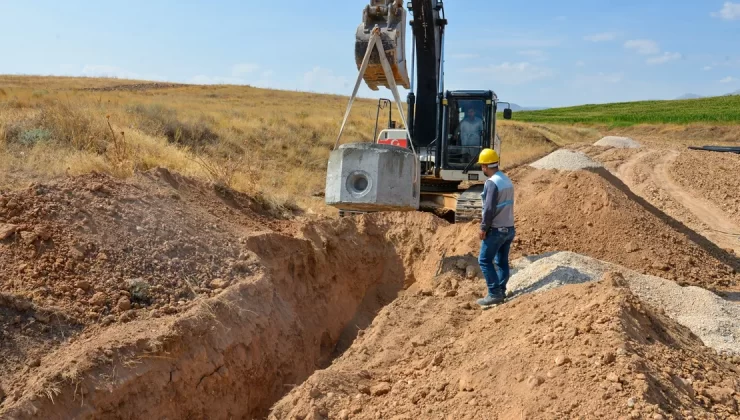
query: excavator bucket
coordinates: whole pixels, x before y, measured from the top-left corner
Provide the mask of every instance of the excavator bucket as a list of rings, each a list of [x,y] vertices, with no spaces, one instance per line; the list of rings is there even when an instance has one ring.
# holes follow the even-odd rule
[[[395,83],[409,90],[410,86],[409,76],[406,65],[405,50],[405,36],[406,14],[402,0],[371,0],[371,4],[366,6],[363,13],[363,22],[357,27],[355,47],[355,59],[358,70],[360,69],[370,41],[372,31],[375,26],[380,28],[381,38],[388,62],[390,63]],[[377,90],[379,85],[391,88],[382,67],[378,50],[374,49],[371,54],[369,64],[363,78],[370,89]]]

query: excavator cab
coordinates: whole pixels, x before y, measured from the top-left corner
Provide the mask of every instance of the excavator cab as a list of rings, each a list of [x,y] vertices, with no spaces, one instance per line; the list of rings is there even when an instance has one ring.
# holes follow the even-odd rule
[[[478,181],[483,179],[483,175],[476,163],[480,152],[485,148],[496,148],[495,120],[496,116],[495,108],[497,99],[496,94],[492,91],[447,91],[439,97],[441,105],[437,139],[428,146],[421,154],[430,157],[434,157],[434,175],[442,180],[454,182],[467,181]]]
[[[443,116],[447,124],[443,126],[443,133],[447,140],[447,146],[443,151],[443,163],[451,169],[464,169],[472,159],[476,158],[482,149],[490,144],[490,120],[485,99],[481,98],[472,98],[451,96],[447,100],[446,112]]]

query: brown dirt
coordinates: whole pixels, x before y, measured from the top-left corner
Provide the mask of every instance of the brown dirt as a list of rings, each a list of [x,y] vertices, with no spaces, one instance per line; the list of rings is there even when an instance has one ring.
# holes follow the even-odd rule
[[[383,310],[346,353],[325,370],[318,371],[274,406],[270,419],[435,419],[668,418],[729,418],[737,415],[738,369],[706,349],[690,331],[638,301],[623,284],[618,273],[594,284],[566,286],[547,293],[524,296],[514,301],[482,313],[466,306],[467,299],[405,295]],[[470,287],[470,282],[454,276],[460,292]]]
[[[308,224],[282,221],[268,215],[276,211],[235,192],[201,184],[161,170],[143,174],[131,182],[119,182],[104,176],[90,175],[4,194],[2,220],[8,231],[2,243],[2,352],[0,416],[60,418],[219,416],[257,416],[285,392],[285,384],[298,383],[352,341],[354,332],[368,324],[379,308],[393,300],[401,289],[415,281],[414,260],[427,254],[427,247],[443,242],[430,239],[446,223],[428,214],[394,215]],[[213,399],[223,401],[217,411],[210,405]]]
[[[575,146],[577,148],[601,162],[636,194],[644,198],[650,203],[726,251],[731,256],[740,256],[740,225],[737,221],[740,217],[735,215],[740,199],[732,187],[740,187],[739,181],[730,169],[737,159],[722,158],[719,153],[696,155],[694,151],[678,150],[673,146],[655,144],[650,147],[628,151],[590,146]]]
[[[155,315],[163,312],[176,313],[199,294],[217,294],[221,287],[213,287],[219,283],[226,285],[250,272],[240,261],[240,235],[262,231],[280,231],[290,226],[269,215],[272,211],[250,197],[217,187],[210,188],[162,170],[157,170],[140,175],[138,182],[120,182],[106,176],[94,174],[47,185],[32,185],[26,189],[0,195],[0,234],[0,278],[0,290],[28,300],[38,305],[57,308],[83,324],[104,322],[139,316],[143,307]]]
[[[275,216],[288,212],[257,199],[156,169],[124,182],[100,175],[81,176],[0,195],[0,330],[0,418],[260,418],[286,392],[351,348],[359,331],[381,322],[390,338],[401,340],[412,332],[435,338],[436,346],[451,342],[478,313],[465,308],[485,291],[476,262],[478,245],[476,223],[452,226],[428,213],[380,214],[337,220],[283,220]],[[730,262],[666,217],[633,197],[607,173],[560,174],[517,167],[511,174],[517,185],[518,238],[511,257],[555,250],[570,250],[692,284],[731,289],[738,287]],[[487,363],[482,353],[474,352],[455,362],[471,368]],[[554,300],[542,300],[542,310],[572,315]],[[380,309],[392,302],[390,320],[375,318]],[[687,407],[686,403],[668,398],[665,410]],[[539,350],[521,345],[521,354],[536,354]],[[417,293],[425,298],[427,309],[417,307]],[[464,400],[462,412],[476,405]],[[456,312],[445,315],[451,301]],[[389,350],[387,360],[398,360]]]
[[[511,255],[532,255],[550,251],[569,250],[628,267],[636,271],[706,288],[737,290],[740,286],[740,262],[722,249],[633,193],[621,181],[606,170],[570,172],[544,171],[522,168],[512,172],[512,178],[518,188],[516,193],[517,239]]]
[[[721,209],[740,227],[740,174],[740,154],[706,152],[689,150],[680,152],[670,169],[670,175],[683,186],[691,191],[699,194]]]

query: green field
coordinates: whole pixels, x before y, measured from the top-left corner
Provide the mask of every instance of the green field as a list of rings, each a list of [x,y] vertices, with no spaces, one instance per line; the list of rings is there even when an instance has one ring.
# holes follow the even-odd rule
[[[519,111],[513,113],[513,119],[518,121],[539,123],[586,124],[604,124],[612,126],[630,126],[638,124],[679,124],[702,123],[725,124],[740,124],[740,96],[725,96],[719,97],[685,100],[630,102],[557,108],[538,111]]]

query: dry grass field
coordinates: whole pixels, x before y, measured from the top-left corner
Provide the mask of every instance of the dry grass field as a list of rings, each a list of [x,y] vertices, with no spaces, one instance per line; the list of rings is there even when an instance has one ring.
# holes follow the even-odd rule
[[[320,196],[323,191],[327,158],[335,140],[347,102],[344,96],[260,89],[247,86],[221,86],[178,85],[114,79],[53,77],[0,76],[0,189],[11,189],[65,175],[76,175],[96,171],[124,177],[159,166],[190,176],[222,183],[280,205],[322,213],[329,212]],[[593,142],[609,131],[608,127],[543,124],[499,120],[502,143],[502,164],[506,168],[530,161],[563,145],[575,142]],[[356,102],[342,141],[371,141],[376,115],[376,100],[363,99]],[[648,128],[637,126],[628,130],[666,130],[665,126]]]
[[[323,190],[328,153],[333,146],[346,105],[346,97],[261,89],[244,86],[213,86],[175,85],[113,79],[0,76],[0,189],[10,189],[64,175],[74,175],[96,171],[124,177],[159,166],[190,176],[225,183],[238,190],[265,197],[278,203],[323,212],[323,199],[318,197]],[[534,129],[526,123],[503,121],[500,130],[503,141],[503,163],[510,167],[542,155],[554,149],[557,143],[584,138],[591,140],[598,138],[598,131],[591,129],[567,129],[569,133],[557,138],[542,129]],[[375,121],[376,101],[367,99],[356,102],[342,141],[371,141]]]

